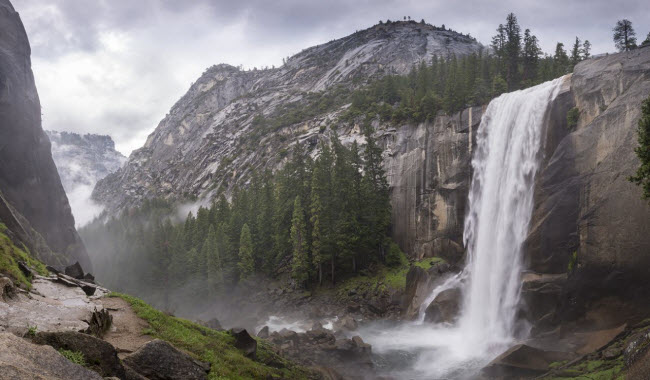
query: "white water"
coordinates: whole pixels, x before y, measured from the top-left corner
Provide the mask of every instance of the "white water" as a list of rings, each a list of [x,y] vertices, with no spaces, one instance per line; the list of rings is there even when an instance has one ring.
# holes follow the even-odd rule
[[[528,231],[533,203],[533,185],[539,162],[542,143],[544,118],[549,104],[557,94],[563,79],[562,78],[527,89],[503,95],[491,101],[482,119],[477,134],[477,147],[472,160],[473,175],[469,196],[469,209],[464,228],[464,242],[467,249],[467,264],[462,273],[451,278],[435,289],[422,306],[422,311],[441,291],[459,286],[463,290],[464,302],[459,319],[454,326],[422,324],[425,313],[421,313],[419,322],[395,327],[367,326],[361,335],[373,345],[373,351],[387,354],[407,351],[413,355],[409,371],[401,376],[407,378],[467,378],[516,341],[517,324],[516,315],[520,294],[522,265],[521,248]]]

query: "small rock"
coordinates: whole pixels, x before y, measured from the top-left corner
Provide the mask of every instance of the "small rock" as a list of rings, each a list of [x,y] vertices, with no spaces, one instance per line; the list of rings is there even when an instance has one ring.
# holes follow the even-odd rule
[[[36,273],[23,261],[18,261],[18,266],[22,273],[27,277],[33,277]]]
[[[240,328],[231,328],[230,333],[235,337],[235,347],[243,351],[246,356],[252,359],[256,359],[257,341],[249,335],[246,329]]]
[[[81,287],[81,288],[85,293],[88,296],[93,296],[96,290],[96,287],[88,284],[83,284]]]
[[[76,279],[83,279],[84,277],[84,273],[82,268],[78,261],[74,264],[66,267],[64,273],[67,275]]]
[[[88,273],[86,273],[83,277],[83,279],[85,282],[94,283],[95,279],[95,278],[92,274]]]

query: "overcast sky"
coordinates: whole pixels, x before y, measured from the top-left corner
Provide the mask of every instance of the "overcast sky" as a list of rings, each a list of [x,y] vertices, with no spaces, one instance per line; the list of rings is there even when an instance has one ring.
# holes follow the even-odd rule
[[[280,65],[283,58],[310,46],[338,38],[371,26],[380,20],[397,19],[407,16],[436,25],[443,25],[474,36],[487,45],[497,26],[509,12],[515,12],[522,28],[530,28],[538,37],[544,50],[550,52],[558,41],[570,45],[576,36],[590,40],[595,54],[614,51],[610,30],[618,19],[627,18],[633,22],[639,40],[643,40],[650,29],[650,8],[646,0],[508,0],[504,1],[394,0],[331,0],[323,1],[289,0],[12,0],[24,23],[32,46],[32,62],[43,109],[43,125],[47,129],[112,135],[120,151],[126,155],[141,145],[172,106],[208,66],[220,63],[242,65],[247,68]]]

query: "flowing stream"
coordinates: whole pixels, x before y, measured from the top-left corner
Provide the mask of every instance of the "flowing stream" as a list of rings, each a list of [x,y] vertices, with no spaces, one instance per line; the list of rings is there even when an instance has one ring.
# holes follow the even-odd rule
[[[469,206],[464,227],[464,243],[467,250],[467,265],[461,273],[449,278],[434,290],[422,307],[419,321],[393,326],[379,323],[365,326],[360,334],[386,362],[386,367],[395,368],[398,357],[404,365],[399,377],[423,379],[471,378],[477,371],[519,339],[527,337],[528,329],[516,317],[520,296],[522,265],[521,248],[527,235],[532,211],[534,181],[540,160],[546,110],[559,91],[563,77],[528,89],[505,94],[491,101],[481,121],[477,134],[477,144],[472,161],[473,176],[469,193]],[[463,301],[460,316],[454,325],[435,325],[423,322],[425,308],[442,291],[458,287],[463,291]]]

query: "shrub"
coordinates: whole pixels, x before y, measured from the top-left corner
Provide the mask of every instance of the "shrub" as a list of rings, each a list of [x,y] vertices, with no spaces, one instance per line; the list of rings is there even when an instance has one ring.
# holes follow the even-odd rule
[[[78,351],[73,351],[62,349],[60,349],[59,352],[60,354],[70,361],[74,363],[82,366],[86,366],[86,362],[83,353],[82,353]]]
[[[386,264],[390,267],[396,267],[402,264],[403,258],[404,258],[404,254],[396,243],[391,242],[389,246],[388,252],[386,258]]]
[[[576,127],[578,122],[579,116],[579,109],[576,107],[572,107],[567,113],[567,124],[568,128],[572,129]]]

